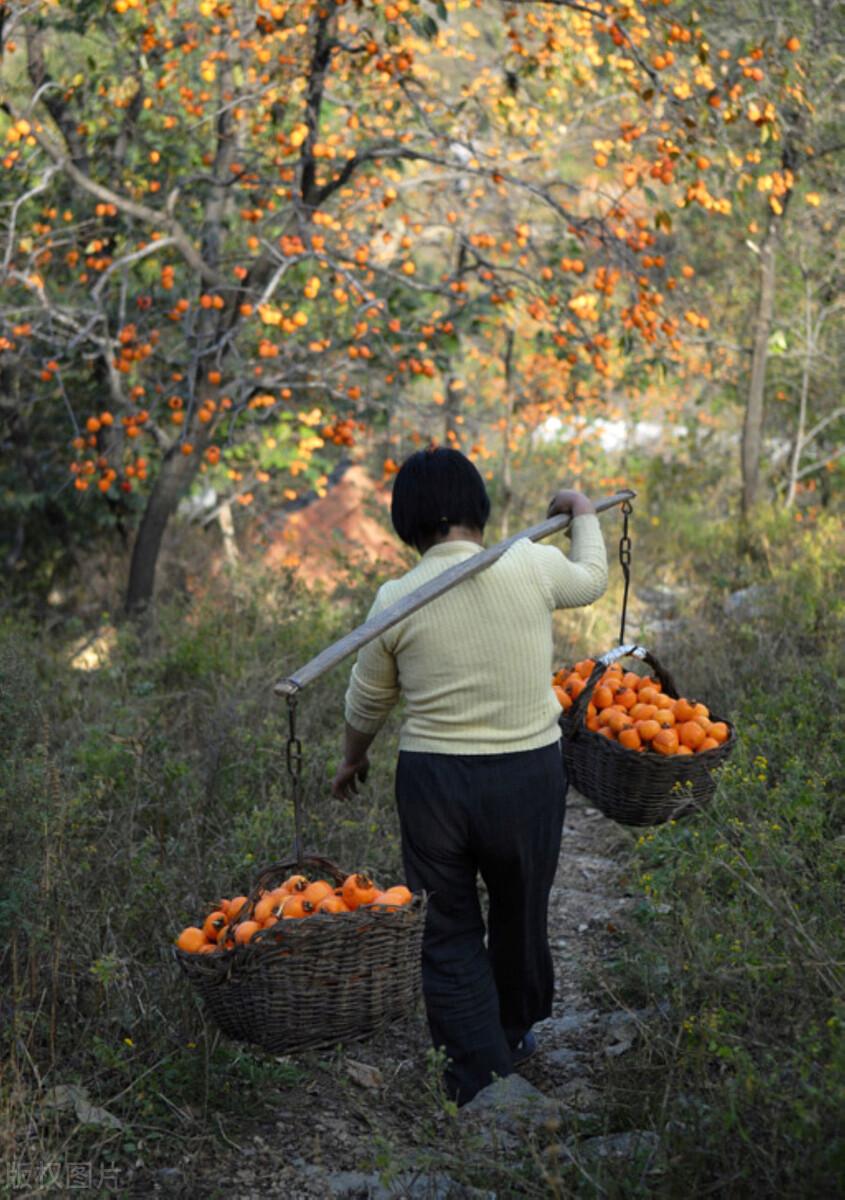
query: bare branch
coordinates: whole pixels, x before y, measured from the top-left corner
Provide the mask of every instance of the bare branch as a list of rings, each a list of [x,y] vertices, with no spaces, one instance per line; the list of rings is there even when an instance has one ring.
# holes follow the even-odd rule
[[[5,274],[8,269],[14,249],[15,230],[18,211],[25,202],[46,190],[52,177],[59,168],[53,165],[46,168],[39,183],[34,187],[20,196],[13,205],[7,235],[7,247],[2,266],[2,273]]]
[[[817,423],[810,431],[808,431],[802,440],[802,446],[805,446],[815,439],[818,434],[826,427],[834,421],[845,415],[845,407],[839,407],[830,414]]]
[[[99,302],[100,296],[109,277],[117,271],[133,263],[178,243],[173,236],[151,241],[139,249],[116,260],[103,272],[92,292],[92,296]]]
[[[822,457],[801,469],[795,477],[799,480],[824,468],[830,463],[836,461],[845,455],[845,446],[841,446],[837,450],[830,454]]]

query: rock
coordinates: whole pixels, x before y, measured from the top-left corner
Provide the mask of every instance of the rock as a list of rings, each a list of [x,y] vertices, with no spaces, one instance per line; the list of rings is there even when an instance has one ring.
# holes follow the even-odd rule
[[[735,620],[744,621],[763,617],[771,612],[775,602],[775,590],[771,585],[761,584],[755,584],[732,593],[724,600],[723,609],[726,615]]]
[[[91,1103],[88,1091],[85,1087],[74,1084],[60,1084],[53,1087],[45,1096],[42,1103],[45,1108],[59,1109],[73,1108],[78,1122],[82,1125],[91,1125],[118,1130],[123,1128],[123,1121],[106,1110]]]
[[[356,1171],[340,1171],[324,1175],[312,1166],[305,1169],[302,1173],[310,1177],[316,1178],[320,1174],[320,1183],[326,1186],[326,1194],[334,1197],[351,1198],[370,1200],[376,1195],[376,1189],[382,1190],[378,1173],[367,1173]]]
[[[620,871],[620,864],[616,860],[601,856],[579,853],[571,860],[585,879],[592,880],[603,875],[618,875]]]
[[[588,1078],[584,1077],[580,1077],[567,1081],[557,1092],[557,1096],[569,1106],[582,1114],[590,1112],[602,1099],[601,1095]]]
[[[495,1081],[459,1110],[459,1118],[466,1123],[477,1123],[482,1126],[478,1131],[482,1143],[489,1148],[495,1147],[506,1152],[514,1152],[524,1136],[526,1128],[550,1121],[559,1123],[565,1114],[559,1101],[543,1093],[517,1073]]]
[[[389,1195],[381,1183],[378,1173],[365,1174],[361,1172],[348,1171],[334,1173],[326,1176],[325,1182],[331,1195],[337,1197],[352,1198],[365,1197],[369,1200],[380,1200]]]
[[[408,1173],[398,1176],[388,1188],[385,1194],[385,1200],[441,1200],[497,1200],[494,1193],[458,1182],[443,1172],[413,1175]]]
[[[369,1064],[347,1058],[346,1063],[346,1070],[353,1082],[365,1087],[376,1090],[382,1087],[384,1082],[383,1077],[379,1069]]]
[[[597,1010],[591,1009],[571,1013],[563,1017],[555,1018],[549,1018],[537,1024],[535,1031],[545,1039],[555,1043],[561,1040],[570,1040],[580,1038],[588,1028],[595,1024],[599,1015]]]
[[[560,1069],[565,1069],[569,1070],[577,1067],[581,1063],[582,1057],[578,1052],[569,1048],[559,1047],[544,1054],[544,1060],[551,1066]]]
[[[659,584],[652,586],[635,588],[635,594],[640,601],[655,613],[656,617],[664,619],[676,616],[679,609],[684,603],[688,595],[688,589],[671,587]]]
[[[459,1115],[468,1116],[482,1113],[509,1118],[513,1116],[523,1116],[526,1112],[558,1107],[545,1094],[518,1074],[515,1073],[495,1081],[479,1092],[465,1105],[459,1111]]]
[[[626,1011],[619,1011],[611,1014],[607,1021],[607,1029],[604,1041],[605,1053],[611,1056],[617,1056],[631,1048],[639,1034],[639,1022],[635,1015]]]
[[[649,641],[669,641],[674,638],[679,639],[683,638],[688,627],[685,618],[666,618],[645,616],[641,622],[641,628],[648,637]]]
[[[621,1160],[647,1155],[652,1158],[659,1146],[659,1136],[653,1131],[633,1130],[624,1132],[587,1138],[579,1143],[570,1143],[569,1147],[573,1152],[573,1157],[583,1162],[594,1162],[604,1160]]]
[[[340,1171],[322,1176],[320,1183],[325,1185],[327,1195],[342,1200],[495,1200],[495,1194],[487,1191],[459,1183],[446,1173],[403,1172],[388,1182],[383,1182],[378,1172],[366,1173],[355,1171]],[[313,1169],[307,1173],[315,1177]]]

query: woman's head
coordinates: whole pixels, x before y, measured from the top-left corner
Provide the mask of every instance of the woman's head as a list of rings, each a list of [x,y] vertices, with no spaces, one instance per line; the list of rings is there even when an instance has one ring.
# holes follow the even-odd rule
[[[405,543],[423,551],[440,536],[448,533],[450,526],[461,526],[482,532],[489,516],[490,502],[483,479],[473,463],[457,450],[439,446],[416,452],[406,459],[394,480],[391,511],[392,521],[397,534]]]

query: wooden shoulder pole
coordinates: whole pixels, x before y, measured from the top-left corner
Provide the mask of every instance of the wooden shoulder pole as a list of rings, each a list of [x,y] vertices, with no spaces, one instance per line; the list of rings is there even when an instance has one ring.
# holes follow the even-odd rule
[[[563,530],[570,524],[571,518],[568,513],[549,518],[514,535],[444,571],[436,577],[402,598],[328,647],[289,677],[278,682],[273,689],[277,695],[288,696],[296,693],[388,629],[461,582],[478,574],[493,564],[517,541],[526,538],[536,542]],[[600,513],[634,498],[636,493],[630,490],[625,490],[595,502],[596,513]]]

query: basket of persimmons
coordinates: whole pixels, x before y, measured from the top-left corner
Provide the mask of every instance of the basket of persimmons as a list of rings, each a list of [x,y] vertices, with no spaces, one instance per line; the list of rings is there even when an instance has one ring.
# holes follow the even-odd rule
[[[714,795],[716,781],[712,772],[730,753],[736,736],[730,722],[713,714],[705,703],[681,696],[672,678],[651,652],[639,646],[623,646],[597,659],[589,658],[555,672],[552,685],[561,707],[562,746],[570,783],[606,815],[624,825],[655,825],[699,808]],[[631,655],[647,663],[651,674],[624,670],[618,660]]]
[[[326,859],[314,856],[265,868],[249,894],[217,901],[198,925],[183,929],[176,940],[174,955],[222,1032],[233,1039],[253,1043],[278,1054],[367,1037],[379,1028],[414,1012],[420,993],[421,942],[426,900],[400,884],[383,890],[365,872],[345,872]]]

